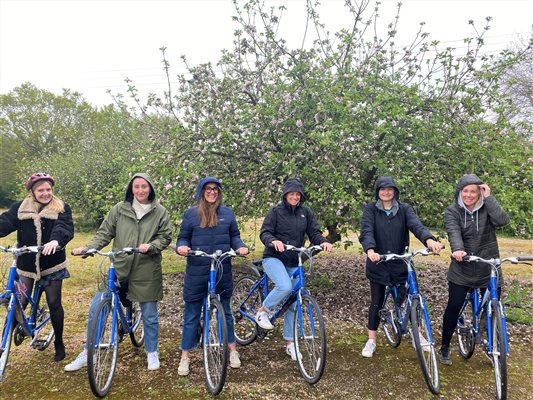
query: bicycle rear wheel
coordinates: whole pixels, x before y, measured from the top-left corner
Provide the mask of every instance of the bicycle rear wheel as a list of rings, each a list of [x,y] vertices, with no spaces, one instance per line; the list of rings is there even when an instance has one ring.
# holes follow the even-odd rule
[[[493,304],[492,313],[492,353],[491,357],[492,359],[495,379],[497,399],[502,400],[507,399],[507,382],[506,349],[503,324],[503,316],[500,307],[500,302]]]
[[[0,382],[3,378],[5,369],[8,359],[11,345],[12,341],[13,331],[13,322],[7,327],[8,312],[9,302],[9,298],[5,298],[0,300],[0,330],[1,334],[0,339],[0,345],[5,340],[5,345],[4,350],[0,349]]]
[[[258,329],[257,324],[245,315],[254,316],[261,305],[263,300],[263,294],[260,287],[256,288],[253,293],[250,293],[252,287],[257,280],[249,276],[245,276],[238,280],[233,289],[231,303],[231,307],[234,319],[235,335],[237,343],[243,346],[251,344],[257,339]]]
[[[383,330],[388,343],[391,347],[396,348],[398,347],[401,341],[401,331],[400,326],[398,320],[398,316],[396,307],[392,292],[388,292],[384,301],[383,307],[379,313]]]
[[[92,392],[95,396],[100,397],[106,396],[112,384],[116,368],[116,363],[118,355],[118,333],[113,331],[113,308],[111,299],[107,298],[99,303],[90,326],[87,351],[88,371],[88,377]]]
[[[224,310],[220,301],[213,297],[210,301],[210,305],[209,309],[204,309],[204,313],[207,313],[207,323],[204,329],[204,335],[202,339],[203,354],[207,388],[211,394],[216,395],[220,393],[224,385],[227,371],[228,355],[227,338],[228,340],[227,327]]]
[[[139,302],[132,302],[131,307],[127,309],[129,314],[131,312],[130,318],[131,324],[130,338],[132,343],[135,347],[141,347],[144,342],[144,328],[142,318],[142,314],[140,304]]]
[[[47,304],[46,303],[42,306],[40,308],[38,303],[37,307],[36,322],[35,326],[36,328],[33,338],[31,342],[32,347],[37,349],[41,351],[45,350],[50,344],[54,336],[54,330],[52,324],[50,320],[50,312]]]
[[[468,299],[466,303],[465,303],[458,319],[457,328],[457,336],[459,352],[463,358],[468,359],[473,355],[475,348],[474,311],[472,299]]]
[[[429,389],[434,394],[438,394],[440,390],[440,384],[438,367],[436,351],[434,345],[430,342],[431,336],[430,334],[431,328],[428,323],[429,319],[426,308],[420,302],[421,298],[415,298],[411,304],[410,315],[410,319],[413,339],[424,378]]]
[[[297,312],[295,313],[294,332],[294,339],[297,363],[302,376],[308,383],[313,384],[319,381],[324,371],[326,363],[326,336],[325,325],[322,313],[315,299],[310,295],[303,295],[301,305],[301,321]]]

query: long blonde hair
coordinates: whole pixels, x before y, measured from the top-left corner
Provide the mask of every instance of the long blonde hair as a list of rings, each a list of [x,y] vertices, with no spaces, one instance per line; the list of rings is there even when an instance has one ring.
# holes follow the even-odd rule
[[[204,188],[198,207],[198,212],[200,219],[200,228],[215,227],[217,224],[217,211],[222,201],[222,193],[219,187],[218,197],[214,203],[210,203],[205,200],[204,195]]]

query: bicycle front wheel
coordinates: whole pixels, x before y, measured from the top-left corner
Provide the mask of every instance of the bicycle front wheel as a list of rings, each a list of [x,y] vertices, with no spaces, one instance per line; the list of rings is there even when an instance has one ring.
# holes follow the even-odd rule
[[[460,354],[463,358],[468,359],[473,355],[475,348],[474,311],[473,304],[473,300],[469,299],[464,305],[463,309],[460,314],[457,325],[457,336],[459,351]]]
[[[224,310],[220,301],[213,297],[210,301],[210,305],[209,309],[204,309],[204,313],[207,313],[207,323],[204,327],[204,334],[202,340],[203,354],[207,388],[211,394],[216,395],[220,393],[224,385],[227,371],[228,356],[227,339],[228,341],[227,327]]]
[[[493,364],[496,388],[497,399],[502,400],[507,399],[507,382],[506,349],[503,324],[503,316],[500,307],[500,303],[493,304],[492,313],[492,354],[491,356]]]
[[[424,378],[429,389],[434,394],[438,394],[440,390],[440,384],[438,367],[436,351],[434,346],[431,342],[429,319],[426,308],[420,302],[421,298],[415,298],[411,304],[410,315],[410,319],[412,331],[412,336]]]
[[[142,314],[140,304],[139,302],[132,302],[131,306],[128,312],[131,312],[130,318],[131,324],[130,337],[132,344],[136,347],[141,347],[144,342],[144,328],[142,318]]]
[[[326,334],[325,325],[322,313],[315,299],[310,295],[303,295],[300,306],[301,312],[301,320],[297,309],[295,313],[294,332],[294,339],[297,363],[302,376],[308,383],[313,384],[319,381],[324,371],[326,363]]]
[[[0,299],[0,330],[1,334],[0,341],[0,345],[5,342],[5,347],[2,349],[0,349],[0,382],[3,378],[5,369],[8,359],[11,345],[12,341],[13,331],[13,323],[9,324],[11,326],[8,326],[8,316],[9,299]]]
[[[398,321],[398,316],[392,292],[389,292],[386,296],[383,306],[379,313],[382,325],[383,330],[387,341],[391,347],[396,348],[398,347],[401,341],[401,334],[400,325]]]
[[[36,325],[34,336],[31,342],[31,346],[41,351],[45,350],[50,344],[54,336],[54,330],[52,324],[50,320],[50,313],[47,303],[40,307],[37,304]]]
[[[263,295],[261,290],[258,286],[254,292],[250,293],[253,286],[256,280],[249,276],[245,276],[238,280],[233,289],[231,303],[231,307],[234,319],[235,335],[237,343],[243,346],[251,344],[257,339],[258,327],[256,323],[246,316],[254,316],[261,305],[263,300]]]
[[[116,368],[116,364],[118,355],[118,335],[113,329],[113,308],[111,299],[107,298],[99,302],[89,330],[87,353],[88,369],[88,377],[92,392],[95,396],[100,397],[106,396],[112,384]]]

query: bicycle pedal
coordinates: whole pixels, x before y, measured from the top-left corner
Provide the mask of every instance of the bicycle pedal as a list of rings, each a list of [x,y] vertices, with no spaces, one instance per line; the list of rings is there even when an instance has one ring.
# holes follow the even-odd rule
[[[36,340],[31,343],[31,347],[38,350],[43,349],[46,343],[46,341],[38,339],[39,340]]]

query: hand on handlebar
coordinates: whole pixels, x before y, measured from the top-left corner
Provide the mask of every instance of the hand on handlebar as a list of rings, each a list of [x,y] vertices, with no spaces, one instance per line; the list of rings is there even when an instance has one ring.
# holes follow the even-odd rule
[[[367,251],[367,255],[370,260],[375,263],[379,262],[381,257],[381,255],[375,252],[374,249],[370,249]]]
[[[432,239],[428,239],[426,243],[427,247],[435,254],[439,254],[440,252],[444,247],[444,245],[439,242]]]
[[[151,249],[151,245],[147,243],[144,243],[140,245],[139,244],[138,251],[141,253],[146,253]]]
[[[236,253],[242,256],[248,255],[249,253],[249,251],[247,247],[242,247],[238,249],[237,248]]]
[[[324,242],[319,245],[322,247],[323,251],[330,252],[332,250],[333,246],[331,243],[327,242]]]
[[[57,240],[53,240],[43,245],[43,247],[41,251],[42,255],[46,256],[52,254],[54,254],[59,246],[59,244]]]
[[[462,250],[458,250],[458,251],[453,252],[451,256],[455,259],[460,262],[462,262],[464,257],[468,255],[467,254],[466,252]]]
[[[285,249],[283,242],[282,242],[279,240],[275,240],[271,242],[271,244],[274,248],[275,250],[279,252],[283,252]]]
[[[191,250],[191,248],[185,245],[184,245],[176,248],[176,252],[180,255],[185,256],[189,255],[188,254]]]

